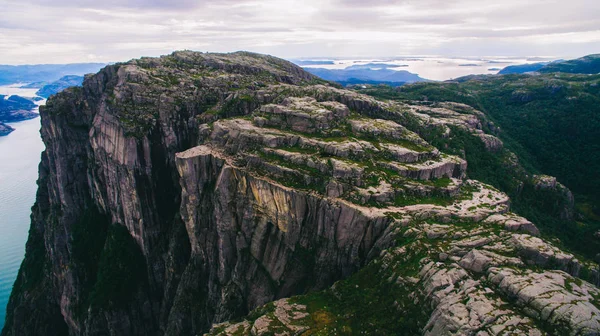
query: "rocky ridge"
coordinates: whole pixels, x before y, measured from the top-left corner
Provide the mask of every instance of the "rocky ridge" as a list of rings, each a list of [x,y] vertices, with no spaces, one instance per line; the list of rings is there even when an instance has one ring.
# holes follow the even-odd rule
[[[453,125],[478,136],[491,152],[502,146],[501,141],[482,131],[482,113],[462,104],[428,107],[381,101],[331,86],[290,63],[272,57],[248,53],[218,54],[179,52],[160,58],[147,58],[110,66],[85,80],[83,88],[71,88],[51,98],[42,110],[42,134],[46,147],[40,167],[39,190],[25,259],[10,302],[6,326],[1,335],[67,334],[80,335],[169,335],[196,334],[255,335],[338,334],[394,332],[398,327],[426,334],[544,334],[553,328],[562,333],[593,335],[599,331],[598,266],[568,253],[537,237],[539,231],[532,222],[511,213],[509,197],[490,186],[466,178],[467,161],[434,148],[418,134],[433,129],[448,135]],[[382,307],[390,300],[392,324],[366,319],[357,311],[339,309],[343,306],[370,309],[378,295],[362,295],[362,285],[369,294],[385,289]]]

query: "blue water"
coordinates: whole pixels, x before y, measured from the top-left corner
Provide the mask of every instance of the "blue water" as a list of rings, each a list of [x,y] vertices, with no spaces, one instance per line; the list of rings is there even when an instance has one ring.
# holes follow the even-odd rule
[[[7,303],[20,265],[25,253],[25,245],[29,230],[31,208],[34,203],[37,187],[36,182],[38,174],[38,166],[40,159],[40,155],[44,147],[39,134],[40,124],[40,118],[9,124],[16,130],[7,136],[0,137],[0,331],[4,325]]]

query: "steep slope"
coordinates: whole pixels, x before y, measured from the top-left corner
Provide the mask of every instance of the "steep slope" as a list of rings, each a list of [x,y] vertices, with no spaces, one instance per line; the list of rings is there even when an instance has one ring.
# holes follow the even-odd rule
[[[433,305],[437,313],[417,317],[408,324],[402,322],[402,309],[377,326],[390,329],[389,320],[423,331],[440,330],[447,319],[460,328],[471,328],[468,319],[452,319],[451,300],[488,292],[461,292],[485,273],[496,286],[488,286],[497,300],[489,304],[491,314],[512,316],[504,324],[540,326],[545,323],[567,331],[597,332],[598,290],[584,279],[598,285],[597,265],[562,251],[532,236],[539,232],[531,222],[509,213],[509,198],[491,186],[465,178],[468,163],[459,156],[445,154],[422,138],[430,131],[449,136],[459,131],[475,135],[487,152],[500,149],[503,142],[481,129],[491,125],[481,112],[460,104],[431,107],[382,101],[334,87],[284,60],[250,53],[206,54],[185,51],[159,58],[147,58],[109,66],[86,79],[82,88],[70,88],[52,97],[41,111],[45,149],[40,166],[39,186],[25,258],[9,303],[7,319],[2,335],[194,335],[209,331],[213,324],[242,317],[269,302],[299,294],[312,293],[293,302],[279,301],[253,313],[252,318],[233,329],[232,334],[250,325],[264,333],[278,332],[280,325],[270,324],[272,311],[302,309],[321,330],[332,325],[322,322],[344,320],[347,312],[326,310],[351,302],[350,309],[370,311],[372,299],[360,301],[360,288],[339,293],[331,285],[343,278],[346,285],[368,274],[376,291],[385,291],[386,273],[371,265],[393,265],[402,277],[392,295],[411,307],[421,301]],[[506,284],[540,283],[549,288],[550,302],[561,309],[556,318],[541,317],[515,303],[499,298],[513,295],[500,280],[508,277]],[[565,305],[551,295],[558,292],[582,304]],[[590,317],[585,322],[574,317],[574,312]]]

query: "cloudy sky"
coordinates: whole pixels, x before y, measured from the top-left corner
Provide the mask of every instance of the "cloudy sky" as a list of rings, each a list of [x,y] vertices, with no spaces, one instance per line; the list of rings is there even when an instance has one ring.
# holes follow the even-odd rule
[[[17,0],[0,0],[0,64],[99,62],[121,61],[136,57],[161,55],[179,49],[219,52],[245,50],[267,53],[282,57],[383,57],[407,55],[484,56],[540,56],[573,57],[600,52],[600,0],[334,0]]]

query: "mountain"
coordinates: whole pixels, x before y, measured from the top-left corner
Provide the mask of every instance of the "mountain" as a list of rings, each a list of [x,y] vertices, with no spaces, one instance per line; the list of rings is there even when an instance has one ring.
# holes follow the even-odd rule
[[[595,55],[590,55],[580,58],[572,60],[551,63],[543,67],[538,71],[545,73],[553,73],[557,72],[579,74],[600,74],[600,54],[593,54]]]
[[[12,122],[25,120],[34,118],[38,116],[38,114],[32,111],[36,106],[33,99],[12,95],[13,96],[0,95],[0,122]]]
[[[14,128],[1,122],[0,123],[0,136],[5,136],[9,134],[13,131],[14,131]]]
[[[20,86],[20,88],[35,88],[39,89],[50,83],[46,82],[34,82],[24,85]]]
[[[539,63],[534,63],[508,66],[500,70],[498,74],[521,74],[530,72],[534,72],[539,70],[549,63],[547,62],[541,62]]]
[[[360,81],[386,83],[412,83],[426,80],[417,75],[404,70],[392,70],[388,68],[375,69],[371,68],[360,68],[358,69],[350,67],[346,69],[305,68],[305,70],[313,74],[326,80],[338,82],[347,82],[352,80],[355,84],[359,84]]]
[[[347,67],[346,70],[356,70],[361,69],[359,70],[368,69],[383,69],[396,68],[407,67],[408,65],[395,64],[379,63],[368,63],[364,64],[355,64]]]
[[[335,62],[331,60],[289,60],[293,63],[300,66],[315,65],[331,65],[335,64]]]
[[[511,199],[498,188],[472,178],[485,174],[471,168],[499,163],[509,183],[522,184],[530,206],[535,207],[543,194],[567,222],[574,214],[571,192],[555,178],[540,173],[532,177],[499,137],[502,132],[485,113],[462,103],[384,100],[337,87],[284,60],[252,53],[208,54],[185,51],[158,58],[145,58],[108,66],[85,80],[82,87],[71,87],[51,97],[40,110],[45,148],[41,159],[37,192],[25,257],[12,293],[2,335],[295,335],[398,335],[494,332],[541,334],[597,334],[600,330],[600,271],[587,255],[575,255],[550,235],[540,234],[547,223],[533,223],[510,210]],[[375,87],[381,95],[400,91]]]
[[[50,96],[59,92],[69,87],[76,86],[81,86],[85,77],[81,76],[69,75],[62,77],[58,80],[43,86],[36,93],[38,96],[46,98],[50,97]]]
[[[106,65],[102,63],[78,63],[74,64],[58,64],[36,65],[21,65],[17,66],[7,65],[0,65],[0,85],[4,85],[16,83],[51,82],[55,81],[66,75],[83,75],[89,73],[94,73]]]
[[[0,95],[0,136],[5,136],[11,133],[15,129],[3,123],[21,121],[35,118],[39,116],[38,114],[32,111],[32,110],[38,106],[35,104],[36,98],[26,98],[15,95],[8,96],[4,95]]]
[[[406,82],[391,82],[383,81],[367,80],[363,80],[354,78],[350,78],[350,79],[342,81],[342,80],[335,82],[345,87],[351,87],[355,85],[361,85],[359,86],[370,85],[385,85],[393,87],[397,87],[406,84]]]

